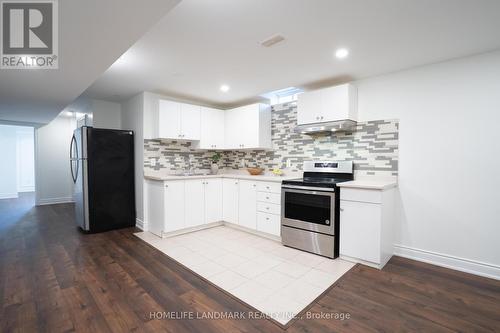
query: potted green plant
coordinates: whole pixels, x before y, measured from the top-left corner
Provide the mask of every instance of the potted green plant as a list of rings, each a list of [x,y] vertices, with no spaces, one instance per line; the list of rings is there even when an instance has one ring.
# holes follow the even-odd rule
[[[211,173],[215,175],[216,174],[217,174],[219,169],[219,165],[218,164],[222,157],[221,153],[219,152],[217,152],[212,155],[211,160],[212,164],[211,165]]]

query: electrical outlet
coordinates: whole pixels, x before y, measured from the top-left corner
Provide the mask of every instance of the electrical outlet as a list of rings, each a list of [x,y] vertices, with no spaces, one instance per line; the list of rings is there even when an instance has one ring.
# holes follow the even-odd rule
[[[150,164],[152,167],[156,166],[156,159],[154,158],[150,158]]]
[[[287,159],[286,162],[286,168],[291,168],[292,165],[291,160],[292,159]]]
[[[240,161],[240,166],[241,168],[245,168],[246,164],[245,159],[242,158]]]

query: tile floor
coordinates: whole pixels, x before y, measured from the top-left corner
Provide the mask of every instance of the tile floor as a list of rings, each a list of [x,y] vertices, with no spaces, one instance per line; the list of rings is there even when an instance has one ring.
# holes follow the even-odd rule
[[[147,232],[136,233],[135,235],[216,285],[279,322],[285,324],[301,311],[351,268],[355,264],[339,259],[333,260],[286,247],[277,242],[225,226],[220,226],[163,239]]]

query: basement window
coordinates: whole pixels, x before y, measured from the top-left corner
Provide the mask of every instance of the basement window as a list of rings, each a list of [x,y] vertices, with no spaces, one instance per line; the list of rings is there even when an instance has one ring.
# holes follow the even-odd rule
[[[299,94],[303,92],[303,89],[298,88],[294,87],[290,87],[286,88],[274,91],[262,95],[260,96],[270,100],[270,104],[273,105],[285,103],[292,102],[296,101]]]

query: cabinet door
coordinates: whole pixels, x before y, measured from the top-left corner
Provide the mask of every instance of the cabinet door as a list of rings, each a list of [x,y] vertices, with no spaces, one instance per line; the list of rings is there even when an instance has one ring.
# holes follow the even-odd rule
[[[159,138],[174,139],[181,139],[181,112],[180,103],[175,102],[166,100],[159,100],[158,136]]]
[[[148,231],[158,236],[162,237],[162,232],[166,230],[165,226],[166,224],[164,199],[166,192],[163,182],[159,181],[147,181],[146,184],[148,198],[147,203],[147,219]]]
[[[185,223],[186,227],[192,227],[202,225],[204,222],[204,180],[200,179],[196,179],[192,180],[185,180]]]
[[[239,126],[240,130],[238,132],[238,141],[241,145],[241,149],[258,148],[259,146],[259,104],[253,104],[251,105],[245,106],[238,109],[238,121],[240,122]]]
[[[187,140],[200,140],[200,136],[201,130],[200,131],[201,123],[201,119],[200,106],[193,105],[182,103],[180,104],[181,116],[181,131],[182,139]]]
[[[377,204],[351,201],[346,201],[340,200],[340,207],[341,211],[340,216],[340,254],[378,264],[380,263],[380,247],[381,241],[380,237],[381,223],[381,205]]]
[[[201,133],[199,149],[224,149],[224,140],[225,130],[224,126],[225,118],[224,111],[210,108],[202,107],[201,110]]]
[[[239,111],[240,107],[235,109],[225,111],[225,137],[224,142],[225,140],[224,147],[227,149],[236,149],[241,148],[240,136],[240,126],[241,122],[239,120],[239,115],[240,115]]]
[[[322,121],[335,121],[345,119],[349,119],[349,85],[345,84],[321,90],[322,96],[322,114],[323,118]]]
[[[165,224],[165,228],[164,228],[166,232],[176,231],[185,228],[185,223],[184,208],[185,204],[184,185],[184,181],[170,181],[164,183],[164,190]],[[150,196],[148,200],[153,200]]]
[[[256,229],[257,211],[257,195],[256,182],[243,180],[239,180],[239,225],[252,229]]]
[[[258,212],[257,215],[257,230],[277,236],[280,236],[281,225],[280,216],[278,215],[265,213],[263,212]]]
[[[297,106],[297,122],[299,125],[304,124],[309,124],[314,123],[321,122],[322,110],[322,95],[321,90],[316,90],[318,91],[306,92],[298,95]]]
[[[212,178],[204,180],[205,192],[205,223],[217,222],[222,220],[223,202],[223,186],[221,178]]]
[[[223,178],[223,220],[231,223],[238,224],[238,214],[239,180],[237,179],[233,179]]]

